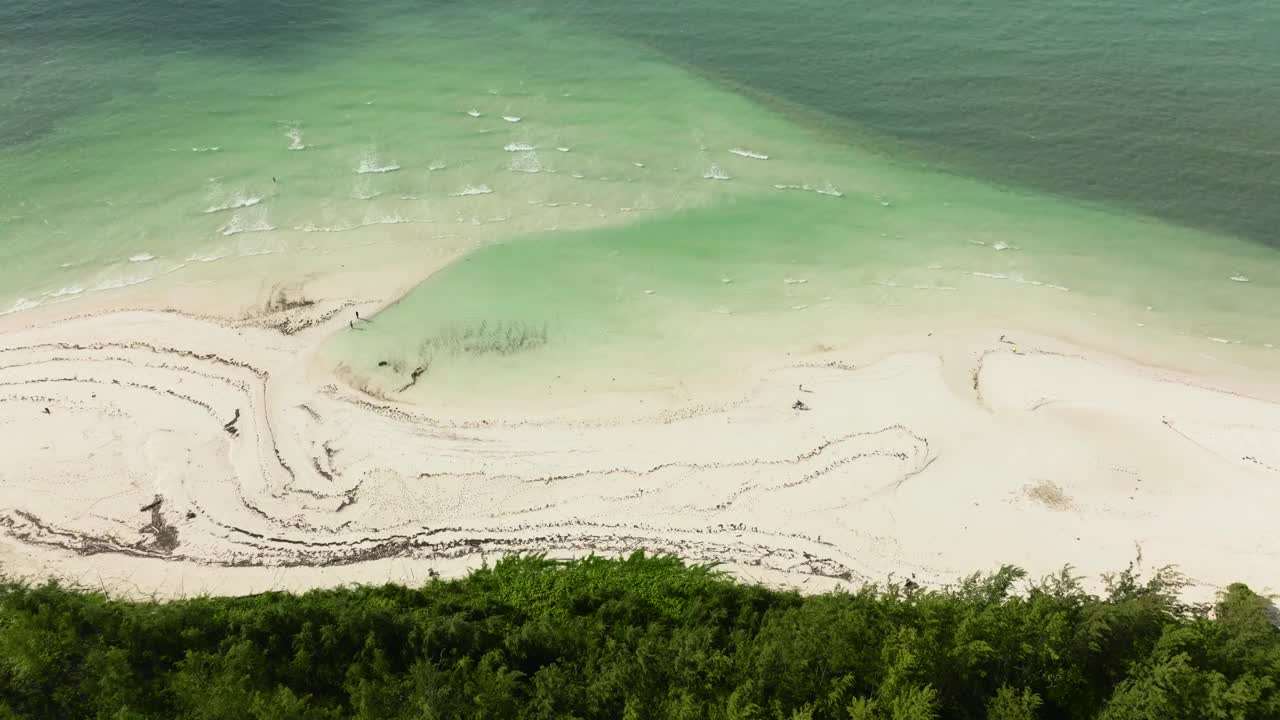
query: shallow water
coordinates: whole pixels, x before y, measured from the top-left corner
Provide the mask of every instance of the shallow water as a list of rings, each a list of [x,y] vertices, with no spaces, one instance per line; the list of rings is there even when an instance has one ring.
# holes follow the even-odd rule
[[[835,11],[815,1],[806,16],[769,7],[735,13],[710,2],[633,6],[544,2],[537,6],[312,5],[213,3],[199,11],[206,31],[193,32],[187,12],[159,7],[148,22],[182,31],[136,28],[140,7],[107,23],[96,6],[9,7],[4,64],[7,98],[28,111],[6,116],[0,138],[0,307],[18,309],[159,279],[176,289],[212,278],[221,258],[283,255],[295,276],[325,269],[336,252],[378,244],[404,268],[459,248],[474,252],[424,283],[365,329],[336,338],[325,355],[379,392],[394,392],[413,368],[429,364],[430,374],[404,396],[418,399],[572,375],[639,385],[708,368],[763,347],[800,351],[891,328],[983,323],[1150,334],[1151,342],[1265,367],[1280,323],[1280,261],[1257,228],[1273,225],[1276,164],[1267,164],[1272,126],[1247,120],[1274,100],[1263,87],[1249,108],[1227,112],[1197,93],[1208,81],[1167,72],[1166,85],[1195,111],[1169,119],[1170,105],[1146,105],[1152,116],[1141,126],[1082,103],[1066,116],[1047,102],[1117,92],[1136,53],[1148,52],[1103,33],[1091,64],[1071,65],[1081,89],[1065,92],[1062,78],[1024,60],[1047,28],[1022,36],[1018,19],[994,30],[974,14],[878,9],[850,35],[820,30],[813,22]],[[1249,74],[1232,73],[1245,60],[1274,61],[1254,40],[1273,18],[1265,8],[1248,27],[1217,13],[1206,27],[1221,92],[1244,92]],[[869,50],[852,56],[840,50],[877,28],[902,34],[876,46],[910,59],[936,39],[949,61],[901,67]],[[1021,78],[1003,93],[976,93],[946,83],[1002,57],[987,80]],[[964,30],[1000,36],[983,46],[995,55],[957,58]],[[1163,120],[1184,133],[1150,132],[1147,146],[1116,138],[1119,125],[1139,133]],[[1010,139],[1024,128],[1059,136],[1069,125],[1072,141],[1031,145]],[[1213,230],[1193,230],[1124,209],[1137,208]],[[1120,22],[1134,32],[1152,19],[1135,9]],[[1001,189],[1006,180],[1075,197]],[[1172,11],[1157,36],[1175,34],[1182,15]],[[791,17],[791,35],[758,35]],[[1203,209],[1230,194],[1231,204],[1218,215]],[[716,83],[726,79],[746,86],[747,95]],[[1223,50],[1224,33],[1237,30],[1238,42]]]

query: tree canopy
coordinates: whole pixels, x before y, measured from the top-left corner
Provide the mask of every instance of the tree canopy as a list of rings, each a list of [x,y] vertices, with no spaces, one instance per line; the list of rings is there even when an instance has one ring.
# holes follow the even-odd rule
[[[1130,570],[1110,577],[1102,597],[1087,593],[1068,571],[1033,583],[1011,566],[940,591],[892,584],[809,597],[736,582],[713,568],[638,553],[628,558],[559,562],[536,556],[510,557],[457,581],[434,580],[418,588],[391,585],[156,602],[129,602],[49,584],[0,583],[0,718],[200,719],[472,719],[949,720],[1280,718],[1280,636],[1270,603],[1242,585],[1232,585],[1209,607],[1180,605],[1177,574],[1164,570],[1143,581]]]

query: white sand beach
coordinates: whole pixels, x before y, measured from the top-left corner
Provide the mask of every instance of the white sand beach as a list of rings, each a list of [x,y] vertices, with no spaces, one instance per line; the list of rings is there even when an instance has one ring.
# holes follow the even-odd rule
[[[1069,565],[1096,586],[1098,575],[1136,562],[1144,571],[1175,563],[1192,582],[1188,595],[1202,600],[1228,582],[1245,581],[1261,594],[1279,590],[1280,410],[1276,389],[1163,372],[1045,338],[976,329],[791,359],[727,383],[727,402],[696,404],[604,398],[590,412],[549,417],[515,408],[499,416],[468,418],[382,401],[354,391],[314,362],[322,341],[377,305],[329,301],[235,322],[160,311],[104,311],[65,318],[10,316],[0,331],[0,567],[9,577],[50,578],[130,596],[229,594],[452,576],[511,551],[614,554],[644,548],[720,564],[744,578],[813,592],[897,578],[934,586],[1010,563],[1042,576]]]

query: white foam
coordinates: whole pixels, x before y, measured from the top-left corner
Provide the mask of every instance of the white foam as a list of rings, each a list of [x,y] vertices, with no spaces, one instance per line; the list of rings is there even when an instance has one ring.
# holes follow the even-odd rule
[[[512,171],[527,173],[540,173],[543,169],[540,159],[536,152],[532,151],[528,151],[522,153],[513,159],[510,165]]]
[[[1006,243],[1002,241],[998,241],[992,245],[992,249],[997,251],[1001,251],[1012,248]]]
[[[521,122],[523,118],[518,116],[503,115],[502,119],[510,123],[517,123]]]
[[[1063,286],[1036,280],[1026,278],[1016,274],[1011,276],[1006,276],[1007,279],[1012,279],[1015,283],[1040,287],[1044,287],[1065,292],[1069,292],[1069,288]],[[973,272],[972,275],[984,275],[981,273]]]
[[[363,176],[359,176],[353,188],[352,195],[354,198],[362,200],[369,200],[380,196],[384,193],[373,188],[370,178]]]
[[[575,179],[583,179],[586,177],[582,174],[580,173],[573,173],[572,172],[571,177]]]
[[[211,152],[217,152],[221,150],[220,146],[211,146],[209,147],[192,147],[190,151],[200,153]]]
[[[1230,344],[1232,341],[1228,339],[1217,337],[1210,336],[1207,339],[1213,342],[1221,344]]]
[[[769,160],[769,155],[740,148],[731,148],[728,152],[743,157],[760,160]]]
[[[645,164],[638,162],[633,162],[633,165],[638,168],[645,168]]]
[[[824,185],[816,187],[806,184],[775,184],[774,187],[780,190],[797,190],[811,192],[832,197],[843,197],[844,194],[829,183],[824,183]]]
[[[467,185],[460,191],[456,193],[452,193],[450,197],[463,197],[490,194],[494,191],[486,184],[479,185]]]
[[[286,136],[290,141],[288,149],[292,151],[298,151],[305,150],[307,146],[303,141],[301,129],[295,126],[289,128],[286,133]]]
[[[567,153],[571,151],[571,148],[570,148],[566,146],[557,146],[556,150],[563,153]]]
[[[437,160],[431,162],[428,166],[428,170],[433,172],[445,169],[449,166],[443,161]]]
[[[718,180],[722,181],[729,180],[732,178],[718,165],[713,163],[709,169],[705,172],[703,177],[706,179]]]
[[[467,111],[467,115],[473,118],[478,118],[482,116],[482,113],[477,110],[473,108],[473,109]]]
[[[536,146],[526,143],[510,143],[504,146],[504,150],[508,152],[528,152],[536,150]]]
[[[318,232],[342,232],[357,229],[360,225],[350,224],[344,224],[323,226],[312,223],[295,226],[294,229],[303,232],[311,233]],[[207,262],[211,260],[200,259]]]
[[[155,259],[155,256],[149,253],[139,253],[128,258],[129,262],[134,263],[143,263]]]
[[[138,285],[147,282],[155,276],[145,276],[130,279],[114,280],[104,280],[93,287],[93,291],[103,291],[123,288]]]
[[[786,284],[807,284],[809,280],[805,279],[796,279],[787,277],[789,278],[785,278],[783,282]]]
[[[372,151],[365,151],[360,157],[359,162],[355,170],[356,174],[368,174],[394,172],[401,169],[401,166],[393,161],[383,161]]]
[[[965,272],[965,274],[992,279],[1004,280],[1009,279],[1009,275],[1001,273],[990,273],[978,271]]]
[[[430,220],[407,218],[398,213],[384,214],[375,214],[370,212],[358,223],[347,223],[323,226],[312,223],[297,226],[293,229],[303,232],[312,233],[320,232],[325,233],[345,232],[367,227],[381,225],[416,224],[431,224]]]
[[[1246,283],[1251,281],[1248,277],[1241,274],[1233,274],[1228,278],[1232,281]]]
[[[229,236],[245,233],[267,232],[276,229],[268,220],[266,209],[264,208],[260,211],[237,211],[232,217],[230,221],[221,231],[222,235]]]
[[[262,196],[249,194],[242,190],[238,190],[224,197],[221,201],[215,200],[213,204],[206,208],[204,212],[208,214],[250,207],[257,205],[263,200]],[[217,186],[215,182],[215,197],[217,192]]]
[[[24,298],[18,298],[10,308],[4,312],[0,312],[0,316],[32,309],[39,306],[40,302]]]
[[[77,286],[67,286],[51,292],[45,293],[46,296],[53,298],[78,295],[85,292],[84,288]]]

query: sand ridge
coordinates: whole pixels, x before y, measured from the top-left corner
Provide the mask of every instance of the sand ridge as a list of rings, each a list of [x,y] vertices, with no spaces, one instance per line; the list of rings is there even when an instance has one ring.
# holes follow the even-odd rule
[[[891,352],[872,364],[854,365],[836,356],[780,365],[744,382],[738,401],[635,416],[632,407],[589,421],[520,416],[459,419],[362,395],[315,365],[322,340],[352,323],[352,303],[318,302],[236,322],[170,312],[130,311],[92,314],[6,332],[0,343],[0,566],[7,575],[62,579],[133,595],[251,592],[451,575],[507,552],[612,553],[641,548],[673,552],[773,584],[822,590],[895,576],[933,585],[1010,562],[1042,575],[1069,563],[1090,578],[1137,559],[1149,567],[1176,563],[1189,575],[1198,596],[1237,579],[1273,591],[1280,533],[1270,521],[1280,509],[1280,406],[1086,354],[1047,338],[976,336],[929,351]]]

